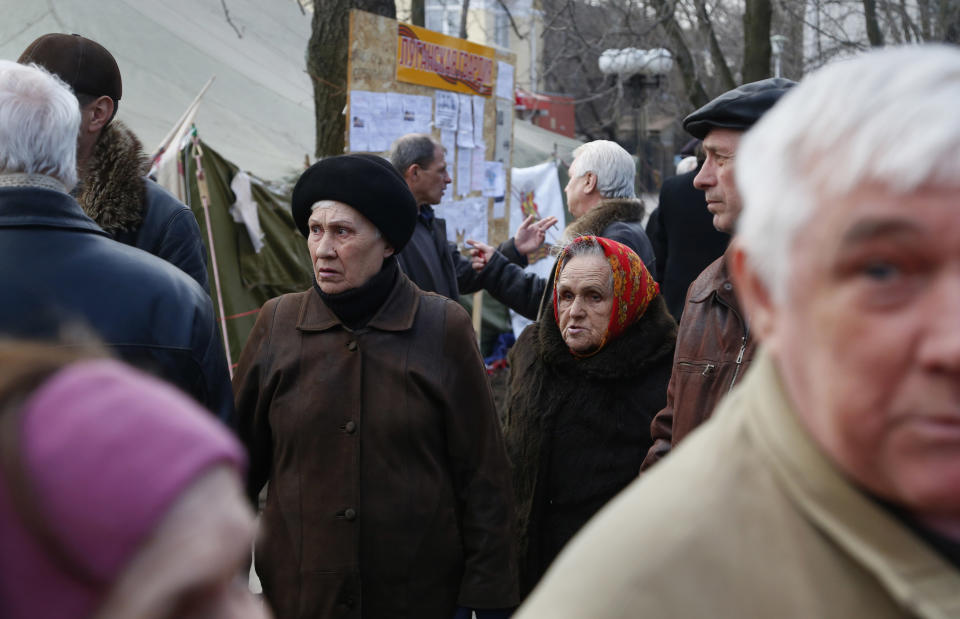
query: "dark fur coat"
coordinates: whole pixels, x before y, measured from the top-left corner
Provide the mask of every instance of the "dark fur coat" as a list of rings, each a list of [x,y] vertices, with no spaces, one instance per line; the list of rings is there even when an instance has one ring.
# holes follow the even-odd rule
[[[520,536],[522,593],[527,595],[563,546],[602,506],[635,478],[651,442],[650,421],[665,404],[676,334],[676,324],[667,311],[662,297],[657,295],[639,321],[593,356],[577,360],[563,340],[552,311],[545,311],[540,322],[530,325],[522,334],[510,354],[511,376],[505,431],[505,439],[512,466],[518,510],[518,532]]]
[[[645,213],[645,209],[642,201],[635,198],[606,198],[600,204],[569,224],[564,230],[563,239],[563,245],[582,235],[592,235],[603,236],[603,232],[613,224],[620,222],[641,222]]]

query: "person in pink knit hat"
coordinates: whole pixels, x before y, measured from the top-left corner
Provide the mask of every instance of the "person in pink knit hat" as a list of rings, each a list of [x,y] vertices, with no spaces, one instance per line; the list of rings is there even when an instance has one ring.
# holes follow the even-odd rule
[[[120,363],[35,344],[0,342],[0,615],[6,619],[126,618],[157,619],[188,617],[250,619],[268,616],[248,590],[245,572],[255,528],[253,515],[243,496],[240,479],[246,463],[242,448],[225,428],[178,391]]]

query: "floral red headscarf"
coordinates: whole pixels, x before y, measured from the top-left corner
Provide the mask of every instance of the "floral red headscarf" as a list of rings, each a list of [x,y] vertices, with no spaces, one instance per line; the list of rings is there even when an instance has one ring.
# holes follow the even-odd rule
[[[557,288],[560,276],[573,248],[579,245],[595,243],[601,247],[613,274],[613,302],[611,314],[606,332],[597,350],[602,349],[608,342],[617,338],[631,325],[641,318],[649,304],[659,293],[659,286],[636,253],[628,247],[616,241],[601,237],[591,236],[579,236],[564,248],[558,259],[554,282],[553,303],[555,320],[559,323]]]

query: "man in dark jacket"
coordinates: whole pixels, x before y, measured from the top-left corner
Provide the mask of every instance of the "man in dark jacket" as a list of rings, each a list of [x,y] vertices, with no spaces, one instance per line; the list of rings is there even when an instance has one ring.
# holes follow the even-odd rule
[[[604,140],[598,140],[582,145],[573,151],[574,159],[569,168],[570,179],[565,189],[568,208],[575,219],[565,230],[561,247],[581,234],[605,237],[622,243],[637,253],[650,273],[656,278],[657,266],[653,249],[643,227],[644,205],[635,196],[634,182],[636,169],[632,156],[616,143]],[[544,306],[549,308],[553,277],[545,279],[523,270],[522,263],[484,243],[473,243],[477,249],[474,253],[473,266],[483,276],[483,285],[493,297],[518,313],[532,320],[536,320]]]
[[[730,239],[730,235],[713,227],[711,215],[707,209],[704,191],[695,187],[693,182],[700,169],[695,170],[666,179],[661,187],[658,206],[651,215],[646,226],[646,233],[652,244],[658,267],[657,279],[661,286],[661,292],[672,315],[679,322],[681,318],[688,287],[707,266],[723,254]]]
[[[679,324],[677,343],[665,408],[657,414],[651,425],[652,445],[643,464],[644,471],[667,454],[669,450],[708,418],[721,398],[729,392],[752,361],[755,345],[729,275],[728,257],[726,252],[706,268],[689,287],[683,318]],[[796,83],[782,78],[770,78],[742,86],[723,94],[684,119],[684,128],[693,136],[702,139],[706,158],[693,183],[696,188],[705,191],[707,210],[712,214],[714,228],[733,235],[742,206],[734,178],[735,155],[740,137]]]
[[[0,60],[0,189],[0,281],[3,291],[4,329],[9,336],[70,338],[81,329],[89,329],[123,359],[155,373],[189,393],[225,421],[232,417],[233,405],[226,359],[216,331],[210,298],[197,283],[174,266],[147,253],[112,240],[80,207],[68,193],[76,183],[76,138],[82,114],[76,98],[61,81],[42,69]]]
[[[23,64],[36,63],[59,77],[73,89],[82,109],[81,123],[77,144],[77,161],[80,181],[73,193],[87,215],[116,240],[144,250],[173,264],[195,279],[205,290],[209,290],[205,251],[196,219],[191,210],[160,186],[144,176],[146,159],[141,142],[123,123],[114,119],[122,93],[122,82],[118,65],[110,52],[96,42],[78,35],[52,33],[41,36],[29,45],[17,61]]]
[[[397,258],[402,271],[422,290],[437,293],[455,300],[462,294],[477,292],[483,287],[481,278],[471,267],[471,261],[462,255],[456,244],[448,241],[445,220],[435,217],[432,206],[440,203],[446,187],[452,180],[448,173],[444,150],[431,136],[424,134],[406,134],[394,143],[390,158],[392,164],[404,178],[418,205],[418,220],[412,238]],[[537,249],[543,242],[546,230],[557,222],[555,217],[549,217],[536,222],[531,216],[522,224],[515,237],[502,244],[499,248],[512,261],[525,264],[525,255]]]

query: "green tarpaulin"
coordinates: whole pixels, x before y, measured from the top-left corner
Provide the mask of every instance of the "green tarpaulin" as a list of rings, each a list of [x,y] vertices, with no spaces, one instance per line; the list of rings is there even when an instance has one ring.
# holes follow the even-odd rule
[[[181,161],[186,187],[186,201],[198,220],[208,252],[208,267],[212,299],[221,327],[225,324],[232,366],[236,363],[261,306],[266,300],[285,293],[305,290],[311,286],[313,276],[305,239],[295,228],[286,197],[273,194],[255,180],[251,185],[253,199],[257,203],[260,226],[264,234],[264,244],[259,253],[255,252],[246,227],[232,218],[229,207],[236,201],[229,184],[240,169],[198,139],[181,150]],[[208,234],[207,217],[204,212],[201,188],[203,184],[207,187],[209,223],[212,234]],[[198,177],[197,171],[202,171],[204,183]],[[211,253],[211,237],[216,258]],[[222,297],[222,314],[219,301]]]

